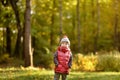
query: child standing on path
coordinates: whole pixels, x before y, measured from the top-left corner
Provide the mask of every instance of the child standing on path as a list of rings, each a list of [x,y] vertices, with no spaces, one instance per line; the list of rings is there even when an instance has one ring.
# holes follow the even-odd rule
[[[65,36],[61,39],[60,44],[60,45],[57,50],[55,54],[54,55],[55,71],[54,69],[55,75],[54,76],[54,80],[59,80],[60,76],[62,77],[62,80],[66,80],[67,78],[68,73],[69,75],[69,68],[71,68],[72,62],[72,54],[70,50],[70,42],[67,36]]]

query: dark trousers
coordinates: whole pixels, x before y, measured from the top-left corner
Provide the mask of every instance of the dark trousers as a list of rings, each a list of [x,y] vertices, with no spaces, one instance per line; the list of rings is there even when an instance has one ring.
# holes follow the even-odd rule
[[[67,74],[57,73],[55,73],[54,78],[54,80],[59,80],[60,78],[61,75],[62,80],[66,80],[67,78]]]

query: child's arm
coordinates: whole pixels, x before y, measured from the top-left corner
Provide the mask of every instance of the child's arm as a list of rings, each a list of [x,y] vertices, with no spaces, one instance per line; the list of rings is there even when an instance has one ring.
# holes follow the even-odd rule
[[[72,54],[71,52],[70,57],[70,59],[68,65],[70,69],[72,65],[72,58],[73,60]]]
[[[57,55],[57,51],[54,55],[54,62],[56,66],[58,66],[58,62]]]

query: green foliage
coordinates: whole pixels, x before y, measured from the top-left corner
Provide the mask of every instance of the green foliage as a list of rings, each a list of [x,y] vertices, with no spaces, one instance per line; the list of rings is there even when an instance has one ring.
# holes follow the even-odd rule
[[[16,58],[10,57],[9,54],[5,53],[7,54],[2,54],[4,55],[0,56],[0,67],[5,67],[3,68],[10,67],[14,67],[12,66],[16,67],[20,67],[21,65],[25,65],[24,64],[23,60]]]
[[[120,63],[120,54],[104,54],[106,55],[102,55],[98,56],[98,64],[96,66],[96,70],[105,71],[120,71],[120,67],[119,69]]]
[[[0,56],[0,63],[7,63],[10,59],[8,54],[2,54],[4,55]]]
[[[52,52],[51,54],[47,49],[45,54],[45,52],[39,53],[35,55],[34,56],[34,65],[37,66],[44,68],[53,68],[53,56]],[[49,53],[47,53],[48,51]]]

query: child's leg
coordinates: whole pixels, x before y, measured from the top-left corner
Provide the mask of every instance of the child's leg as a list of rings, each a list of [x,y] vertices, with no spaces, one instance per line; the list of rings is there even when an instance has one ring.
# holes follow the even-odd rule
[[[67,74],[62,74],[62,80],[67,80]]]
[[[60,76],[60,74],[59,73],[55,73],[54,78],[54,80],[59,80]]]

